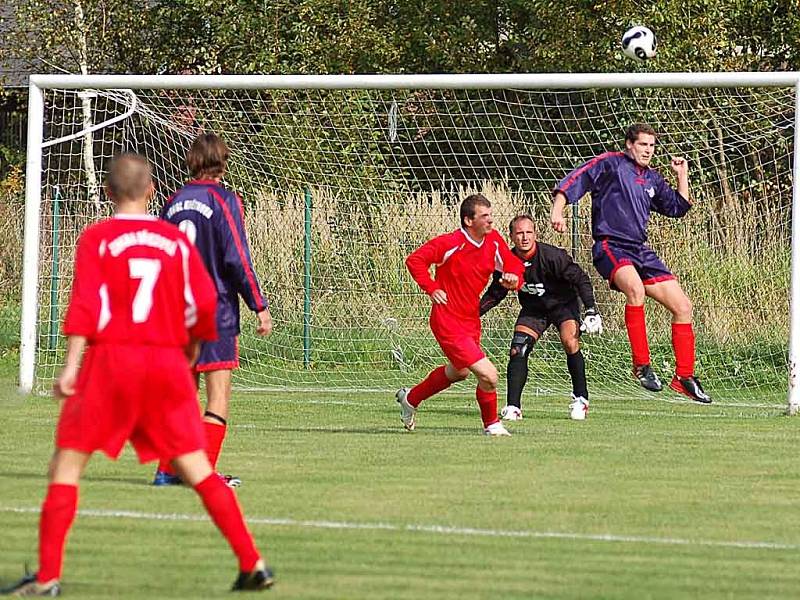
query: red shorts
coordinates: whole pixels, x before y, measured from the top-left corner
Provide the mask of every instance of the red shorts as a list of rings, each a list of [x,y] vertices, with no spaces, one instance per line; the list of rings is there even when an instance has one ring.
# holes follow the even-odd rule
[[[130,441],[142,463],[156,459],[171,460],[178,456],[205,448],[205,438],[194,379],[184,353],[181,348],[134,345],[100,344],[89,347],[85,353],[76,386],[76,393],[65,401],[56,430],[56,447],[91,453],[99,449],[114,460],[119,456],[126,441]]]
[[[480,321],[476,316],[475,321],[460,319],[440,309],[435,306],[431,313],[430,320],[430,326],[433,334],[448,360],[457,370],[469,367],[485,357],[480,345],[481,334]]]

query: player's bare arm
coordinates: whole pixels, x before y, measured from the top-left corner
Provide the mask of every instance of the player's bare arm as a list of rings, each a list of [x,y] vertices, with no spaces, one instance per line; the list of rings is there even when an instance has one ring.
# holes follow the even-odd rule
[[[561,191],[556,191],[554,195],[550,218],[553,229],[560,233],[565,233],[567,230],[566,220],[564,216],[564,209],[567,202],[566,196]]]
[[[501,285],[505,288],[509,290],[516,290],[519,286],[519,278],[516,274],[512,273],[503,273],[499,281]]]
[[[78,371],[80,366],[82,355],[87,343],[87,338],[84,336],[70,335],[67,341],[67,351],[64,365],[53,386],[53,391],[55,399],[63,399],[74,394]]]
[[[259,323],[256,331],[259,336],[268,336],[272,333],[273,325],[271,314],[268,307],[256,314],[258,319]]]
[[[683,157],[673,157],[670,162],[670,166],[674,173],[676,174],[678,183],[677,190],[691,205],[692,203],[689,193],[688,166],[688,161]]]
[[[191,367],[193,367],[199,357],[201,345],[201,339],[192,339],[186,346],[184,349],[184,353]]]
[[[443,305],[447,304],[447,295],[445,291],[439,288],[433,291],[430,295],[431,299],[434,304],[439,304]]]

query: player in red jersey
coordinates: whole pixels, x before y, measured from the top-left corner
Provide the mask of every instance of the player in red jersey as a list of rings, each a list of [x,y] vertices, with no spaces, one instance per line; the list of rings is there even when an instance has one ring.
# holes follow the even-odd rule
[[[203,419],[207,442],[206,447],[212,465],[215,469],[226,433],[231,393],[232,371],[239,367],[238,338],[240,331],[239,296],[258,317],[256,333],[261,336],[269,335],[273,327],[267,301],[261,290],[254,270],[244,225],[241,198],[221,184],[229,156],[229,149],[220,137],[212,133],[202,133],[195,139],[187,155],[187,163],[193,179],[173,195],[162,209],[161,217],[177,226],[187,234],[200,253],[218,291],[217,317],[218,340],[202,344],[194,372],[205,375],[207,402]],[[163,462],[158,466],[153,483],[157,485],[171,485],[181,483],[167,463]],[[242,482],[238,477],[222,475],[230,487],[236,487]]]
[[[481,327],[479,312],[480,296],[496,269],[502,273],[499,279],[501,285],[511,290],[518,289],[524,270],[523,264],[510,250],[503,238],[494,230],[491,203],[482,194],[472,194],[463,201],[460,208],[461,228],[451,233],[436,237],[427,242],[407,257],[406,264],[413,278],[432,301],[430,324],[432,332],[448,360],[447,364],[432,371],[425,380],[410,389],[402,388],[395,394],[400,407],[402,422],[408,431],[414,430],[416,409],[422,401],[474,373],[478,380],[476,396],[480,408],[485,434],[495,436],[510,435],[497,417],[497,370],[480,347]],[[435,278],[431,278],[429,270],[432,265],[436,266]]]
[[[59,594],[65,541],[77,511],[79,479],[92,454],[99,450],[116,460],[126,441],[130,441],[142,463],[159,458],[170,461],[185,482],[196,490],[208,512],[238,557],[240,572],[233,589],[261,589],[271,586],[274,578],[261,557],[248,530],[234,492],[215,474],[204,451],[205,441],[189,360],[196,355],[199,339],[210,340],[216,338],[216,291],[199,254],[184,234],[174,226],[147,214],[147,204],[154,191],[150,167],[144,157],[124,153],[110,164],[106,191],[115,204],[115,216],[85,228],[77,244],[73,287],[64,323],[67,344],[66,361],[53,387],[56,398],[63,400],[49,472],[49,485],[41,511],[39,531],[39,569],[1,592],[21,596],[54,596]]]

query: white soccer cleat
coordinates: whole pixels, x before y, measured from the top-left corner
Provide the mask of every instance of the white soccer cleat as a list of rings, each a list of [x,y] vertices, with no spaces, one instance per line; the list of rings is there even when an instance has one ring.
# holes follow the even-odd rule
[[[409,388],[404,387],[399,389],[396,394],[396,400],[400,406],[400,417],[403,424],[408,431],[414,431],[415,427],[415,418],[416,408],[409,404],[407,400],[408,393],[411,392]]]
[[[500,421],[493,423],[484,429],[484,434],[488,436],[498,437],[501,436],[511,436],[511,434],[504,426]]]
[[[507,405],[501,409],[500,414],[500,419],[507,421],[519,421],[523,419],[522,413],[520,408],[516,406],[512,405]]]
[[[572,395],[572,401],[569,406],[570,410],[570,418],[573,420],[585,420],[587,416],[589,405],[588,400],[581,396],[577,396]]]

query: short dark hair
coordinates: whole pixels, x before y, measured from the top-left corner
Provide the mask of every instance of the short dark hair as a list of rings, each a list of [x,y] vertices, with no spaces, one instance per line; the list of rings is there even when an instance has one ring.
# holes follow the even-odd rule
[[[108,195],[115,202],[126,200],[138,200],[147,195],[152,184],[152,170],[148,161],[140,155],[133,153],[122,153],[113,158],[109,166],[105,182]]]
[[[509,235],[513,235],[514,225],[521,220],[527,220],[531,221],[531,223],[535,225],[535,222],[532,216],[526,213],[522,213],[517,215],[510,221],[509,226]]]
[[[230,154],[228,147],[220,137],[213,133],[202,133],[194,140],[186,158],[186,164],[192,176],[196,178],[207,178],[211,179],[220,177],[224,174]]]
[[[483,194],[473,194],[464,199],[460,207],[460,218],[462,226],[466,226],[465,219],[468,218],[472,219],[475,215],[476,206],[481,206],[489,208],[492,206],[490,202]]]
[[[657,134],[654,128],[648,124],[644,123],[634,123],[628,127],[625,137],[625,141],[636,142],[640,133],[644,133],[653,136],[657,138]]]

